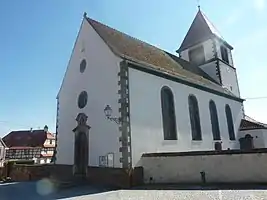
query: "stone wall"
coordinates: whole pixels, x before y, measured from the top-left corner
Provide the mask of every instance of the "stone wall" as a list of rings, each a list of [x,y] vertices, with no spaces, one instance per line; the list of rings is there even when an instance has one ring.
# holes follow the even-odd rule
[[[135,167],[131,172],[130,176],[130,180],[132,185],[130,186],[139,186],[144,184],[144,178],[143,167]]]
[[[56,165],[52,164],[32,165],[28,165],[14,164],[10,170],[9,177],[14,181],[22,181],[39,180],[45,178],[49,178],[59,184],[63,183],[76,181],[73,175],[73,165]],[[90,184],[99,185],[109,186],[119,188],[128,188],[134,186],[141,185],[143,182],[143,171],[142,167],[134,168],[136,169],[131,170],[120,168],[91,167],[88,167],[87,174],[87,180]]]
[[[151,182],[154,183],[202,183],[206,181],[206,183],[267,183],[267,149],[257,149],[249,152],[235,151],[223,151],[219,152],[213,151],[191,152],[179,153],[166,153],[144,154],[141,159],[141,162],[144,169],[144,181],[147,183]]]
[[[88,169],[87,178],[90,183],[97,185],[101,185],[112,186],[122,188],[126,188],[130,187],[130,184],[129,173],[127,169],[119,168],[112,168],[92,167],[88,167]]]
[[[11,169],[10,172],[9,177],[10,175],[11,180],[16,181],[24,181],[35,180],[39,180],[43,178],[48,178],[50,175],[52,168],[53,170],[53,165],[30,165],[14,164]]]
[[[0,181],[4,176],[4,167],[0,167]]]

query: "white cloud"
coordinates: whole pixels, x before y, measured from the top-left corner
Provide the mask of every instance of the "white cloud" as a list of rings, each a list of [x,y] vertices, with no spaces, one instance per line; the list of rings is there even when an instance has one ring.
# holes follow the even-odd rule
[[[256,10],[260,11],[264,10],[266,4],[266,0],[254,0],[254,6]]]

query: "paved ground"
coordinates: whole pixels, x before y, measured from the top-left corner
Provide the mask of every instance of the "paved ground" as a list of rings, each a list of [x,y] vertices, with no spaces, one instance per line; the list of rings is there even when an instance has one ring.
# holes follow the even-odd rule
[[[84,187],[68,189],[62,190],[57,192],[53,190],[52,185],[47,181],[40,182],[14,183],[0,184],[0,200],[19,200],[23,199],[32,200],[75,199],[80,200],[87,200],[91,199],[96,200],[117,200],[124,199],[131,200],[135,199],[142,200],[179,200],[246,200],[267,200],[267,190],[262,189],[256,190],[202,190],[195,188],[191,190],[176,190],[172,189],[166,190],[157,190],[153,189],[147,190],[128,190],[106,191],[102,189],[97,189],[88,186]]]

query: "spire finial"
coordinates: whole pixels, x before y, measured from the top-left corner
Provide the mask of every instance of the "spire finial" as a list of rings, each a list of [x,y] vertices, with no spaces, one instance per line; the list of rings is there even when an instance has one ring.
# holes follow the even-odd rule
[[[85,12],[84,11],[83,17],[86,18],[87,17],[87,13]]]
[[[201,7],[200,6],[200,0],[197,0],[198,8],[199,11]]]

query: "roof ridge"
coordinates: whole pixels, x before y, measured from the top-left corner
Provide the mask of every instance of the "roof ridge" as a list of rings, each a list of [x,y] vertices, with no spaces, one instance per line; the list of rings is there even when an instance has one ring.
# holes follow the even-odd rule
[[[117,32],[119,32],[119,33],[131,38],[135,40],[137,40],[142,43],[146,43],[144,44],[149,45],[152,47],[159,49],[159,48],[147,42],[143,41],[142,40],[132,36],[119,30],[105,24],[100,22],[88,17],[86,17],[89,21],[90,24],[90,21],[94,21],[94,22],[102,25]]]
[[[211,22],[207,16],[206,16],[204,12],[200,11],[200,12],[202,16],[206,22],[208,26],[208,27],[210,30],[212,34],[214,34],[224,40],[223,36],[220,34],[220,32],[212,22],[212,20]],[[214,29],[215,33],[214,33],[212,29]]]
[[[125,33],[100,22],[88,17],[86,17],[88,21],[93,27],[94,29],[94,24],[93,26],[90,22],[90,20],[96,23],[101,24],[101,25],[113,30],[114,31],[118,32],[118,33],[122,34],[127,37],[138,41],[145,45],[147,45],[157,50],[161,51],[161,52],[164,56],[168,57],[171,62],[175,65],[181,69],[183,69],[183,67],[172,59],[164,50],[156,46],[142,40]],[[112,49],[116,49],[116,52],[118,52],[117,48],[113,45],[108,43],[109,42],[102,38],[108,45],[112,47]],[[124,58],[129,59],[129,57],[124,54],[123,55],[120,53],[116,53],[119,54],[121,56],[126,57]],[[161,66],[157,66],[157,67],[162,68]],[[175,72],[174,70],[171,71]],[[131,58],[133,59],[132,56]],[[145,63],[148,64],[150,63]]]
[[[141,42],[141,43],[149,46],[156,49],[156,50],[160,50],[165,56],[170,57],[164,50],[156,46],[142,40],[132,36],[128,34],[116,29],[109,26],[100,22],[88,17],[85,18],[88,20],[89,20],[88,22],[92,25],[90,22],[91,21],[90,20],[94,22],[102,25],[110,29],[112,29],[112,30],[124,35],[125,36],[138,41]],[[170,58],[170,59],[173,63],[179,67],[180,67],[183,68],[177,64],[174,60]],[[110,44],[108,45],[110,45],[114,48],[116,49],[117,48]],[[104,41],[107,43],[108,43],[108,41]]]
[[[242,100],[223,88],[219,85],[215,83],[204,77],[185,69],[182,65],[173,59],[167,52],[160,48],[134,37],[106,25],[93,19],[86,17],[87,21],[100,37],[106,44],[114,54],[124,59],[137,63],[145,68],[145,66],[158,71],[162,73],[168,74],[175,77],[179,79],[180,78],[188,83],[192,83],[200,86],[203,88],[210,89],[210,91],[214,91],[230,96],[234,96],[236,100]]]

